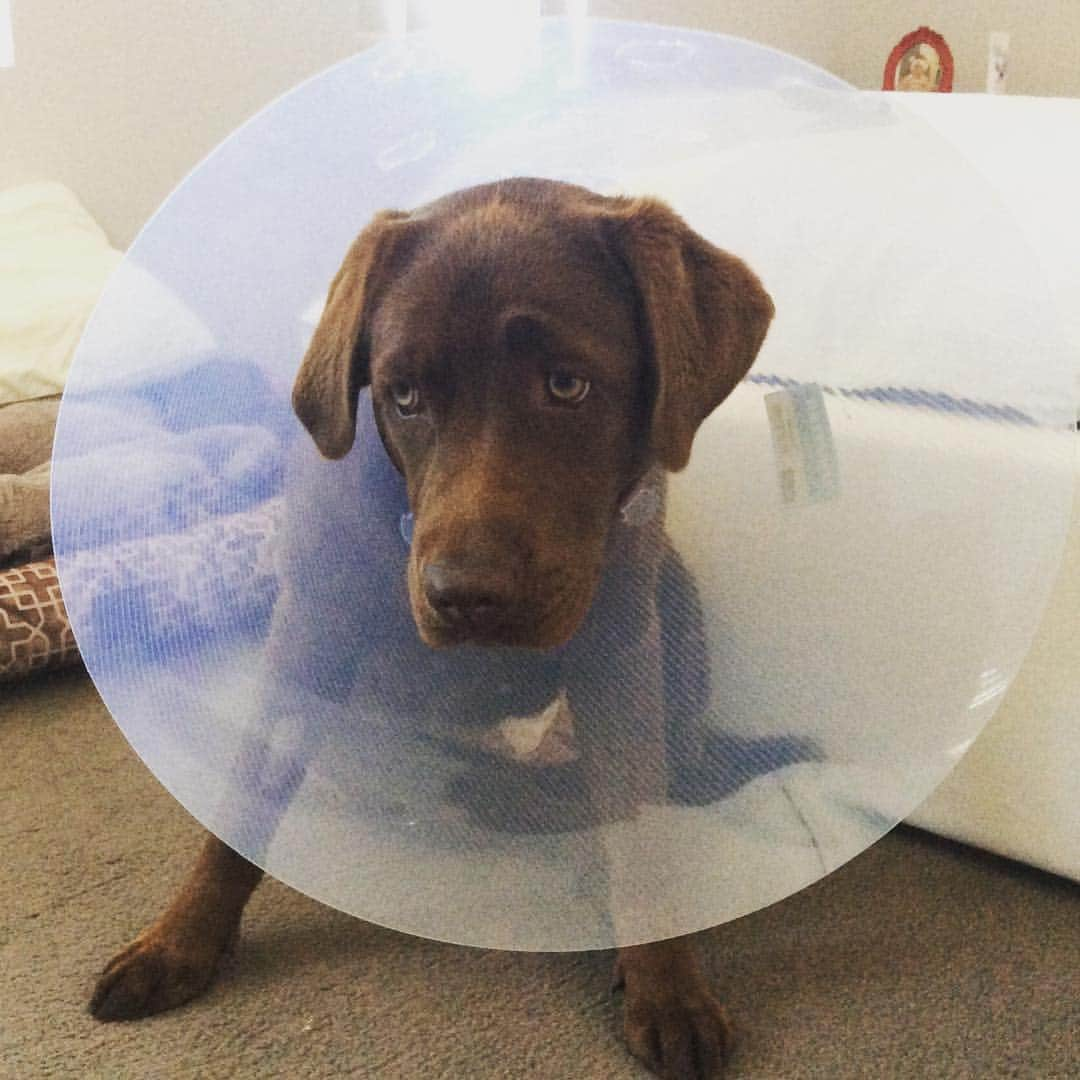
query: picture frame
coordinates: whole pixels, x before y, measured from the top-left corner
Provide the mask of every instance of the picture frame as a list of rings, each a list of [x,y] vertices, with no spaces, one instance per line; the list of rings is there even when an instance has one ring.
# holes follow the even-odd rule
[[[954,63],[950,48],[943,37],[928,27],[922,26],[903,37],[892,50],[885,65],[882,89],[886,91],[929,92],[951,92],[953,87]]]

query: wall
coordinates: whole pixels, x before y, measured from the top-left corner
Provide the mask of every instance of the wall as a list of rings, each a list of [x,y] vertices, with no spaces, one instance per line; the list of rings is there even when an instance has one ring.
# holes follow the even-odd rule
[[[1011,35],[1007,92],[1014,94],[1080,97],[1080,2],[1074,0],[919,0],[898,4],[891,0],[862,0],[835,5],[840,12],[849,12],[831,55],[832,70],[859,87],[880,87],[885,60],[892,45],[911,30],[926,24],[945,37],[953,53],[956,71],[955,92],[984,92],[989,33],[1004,30]]]
[[[124,246],[179,180],[239,123],[289,87],[370,43],[379,24],[363,17],[359,4],[230,0],[144,0],[14,0],[15,66],[0,73],[0,187],[44,177],[65,182],[78,194],[117,245]]]
[[[73,187],[118,246],[124,246],[186,172],[244,119],[299,81],[370,44],[385,29],[394,0],[121,0],[12,0],[16,66],[0,70],[0,188],[34,179],[58,179]],[[1080,96],[1080,0],[920,0],[899,5],[890,0],[765,0],[751,5],[739,0],[591,0],[594,14],[692,26],[742,35],[800,55],[863,87],[878,87],[887,53],[905,32],[927,23],[950,40],[957,61],[957,90],[982,90],[988,31],[1005,28],[1013,34],[1010,92]],[[411,22],[428,23],[454,0],[407,0]],[[567,0],[518,0],[546,13],[565,9]]]
[[[1080,0],[903,0],[764,0],[750,5],[743,0],[591,0],[591,14],[677,24],[736,34],[758,40],[811,60],[863,89],[880,89],[885,62],[893,46],[907,33],[925,24],[944,36],[953,52],[956,70],[954,91],[984,92],[989,32],[1006,30],[1011,36],[1009,93],[1045,96],[1080,96]]]

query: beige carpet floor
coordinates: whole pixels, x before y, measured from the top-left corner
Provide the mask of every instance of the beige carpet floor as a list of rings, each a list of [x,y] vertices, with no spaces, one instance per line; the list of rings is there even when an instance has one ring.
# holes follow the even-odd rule
[[[487,952],[432,943],[371,926],[321,906],[273,881],[261,887],[250,906],[236,954],[208,997],[174,1013],[135,1024],[98,1025],[84,1008],[99,967],[161,907],[193,856],[199,830],[138,761],[112,723],[85,675],[74,673],[0,690],[0,1074],[7,1077],[245,1077],[510,1078],[643,1078],[616,1038],[618,1004],[608,996],[609,954],[529,955]],[[793,898],[707,934],[710,962],[740,1033],[731,1075],[748,1078],[1080,1078],[1080,890],[1075,885],[911,830],[898,830],[829,878]]]

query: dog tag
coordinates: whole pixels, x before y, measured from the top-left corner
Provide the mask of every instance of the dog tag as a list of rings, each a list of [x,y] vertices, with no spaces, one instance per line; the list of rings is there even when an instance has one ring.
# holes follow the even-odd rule
[[[638,488],[622,507],[620,513],[621,518],[624,523],[635,528],[642,527],[654,518],[661,505],[661,495],[659,490],[651,485],[645,485]]]

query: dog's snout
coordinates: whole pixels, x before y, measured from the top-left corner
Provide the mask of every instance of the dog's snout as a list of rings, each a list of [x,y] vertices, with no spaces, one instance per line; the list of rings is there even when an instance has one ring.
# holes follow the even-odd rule
[[[422,578],[425,597],[432,608],[444,622],[458,628],[483,631],[492,629],[503,619],[510,605],[508,590],[498,579],[498,575],[481,563],[447,560],[429,563],[423,570]]]

